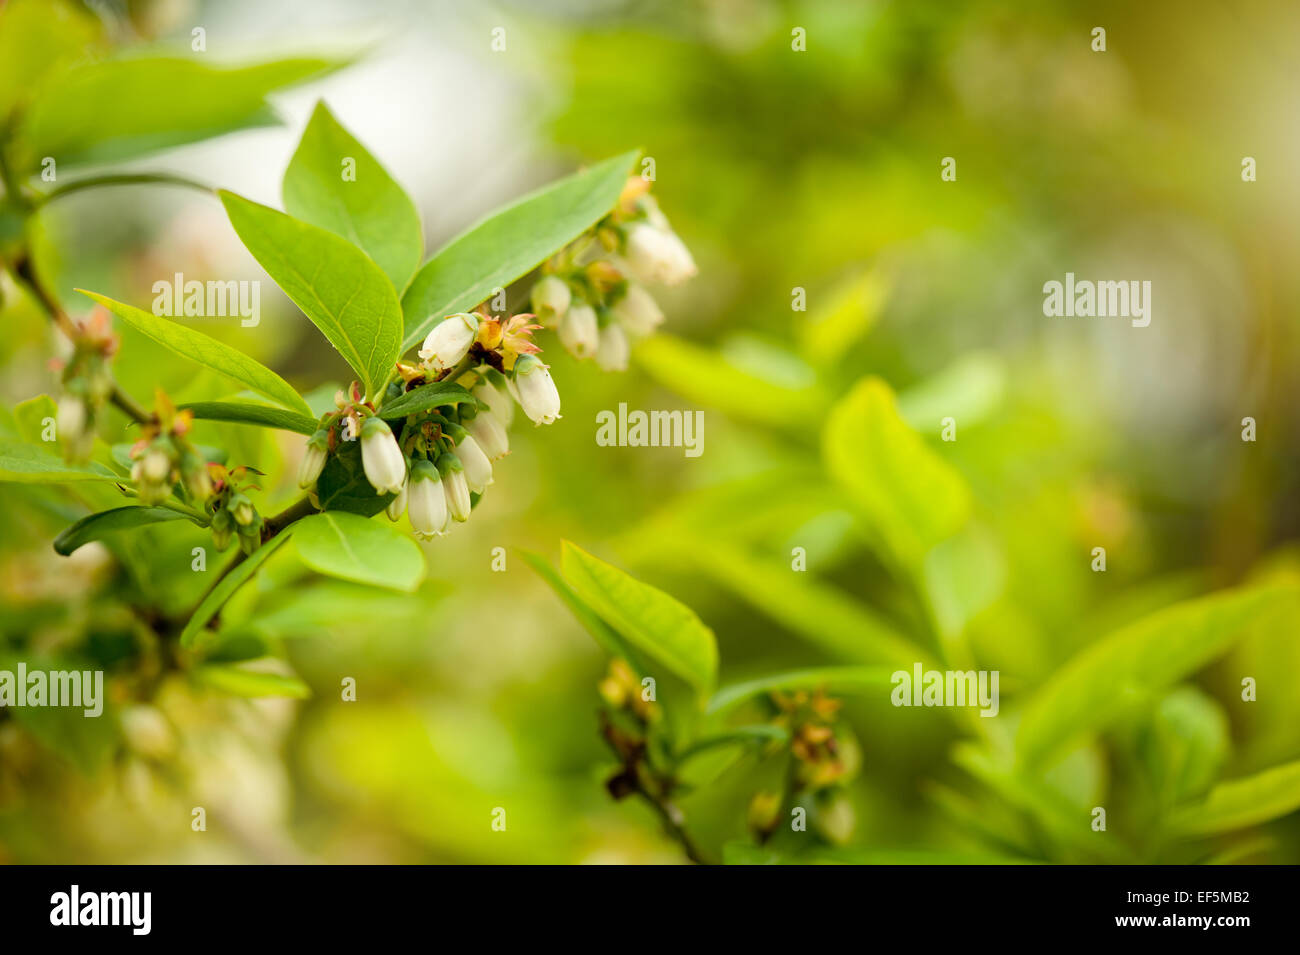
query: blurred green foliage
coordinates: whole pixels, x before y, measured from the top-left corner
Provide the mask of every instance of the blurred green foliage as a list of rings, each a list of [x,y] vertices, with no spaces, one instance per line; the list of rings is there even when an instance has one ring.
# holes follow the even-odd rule
[[[0,651],[105,668],[136,660],[101,722],[30,709],[0,720],[0,857],[13,861],[683,861],[649,800],[612,801],[604,786],[626,769],[596,714],[611,709],[607,658],[670,645],[698,622],[715,654],[675,659],[684,692],[664,680],[665,748],[688,834],[704,857],[729,861],[1295,862],[1300,859],[1300,585],[1297,372],[1297,187],[1281,173],[1294,159],[1280,37],[1300,26],[1292,4],[1185,9],[1177,4],[837,3],[706,0],[549,20],[531,13],[512,29],[562,52],[548,65],[569,91],[545,127],[558,149],[586,161],[640,146],[655,162],[656,194],[699,261],[700,277],[664,298],[668,332],[637,347],[632,374],[614,378],[548,351],[565,414],[543,437],[524,433],[466,532],[423,546],[430,579],[410,594],[315,576],[289,543],[227,605],[204,689],[167,672],[132,606],[181,613],[203,594],[189,555],[206,535],[183,521],[142,527],[61,558],[50,544],[67,526],[116,497],[90,481],[67,495],[5,483],[0,518]],[[65,301],[79,285],[142,304],[155,277],[223,268],[154,204],[132,218],[129,199],[86,195],[38,217],[25,238]],[[21,437],[45,416],[53,337],[40,310],[7,275],[2,282],[4,438]],[[1156,313],[1150,328],[1042,317],[1041,286],[1066,272],[1153,279]],[[594,445],[595,414],[622,402],[634,408],[705,408],[705,454]],[[311,346],[300,315],[281,302],[250,350],[301,388],[318,415],[345,370]],[[924,667],[1000,671],[1001,713],[891,706],[889,672]],[[194,439],[273,474],[256,498],[267,514],[290,502],[300,437],[206,419]],[[227,384],[126,329],[116,375],[137,395],[160,385],[184,403],[228,398]],[[809,813],[809,833],[772,825],[772,794],[787,793],[796,740],[830,720],[840,747],[840,775],[795,791]],[[567,606],[536,572],[577,591],[559,539],[576,540],[600,574],[624,574],[674,601],[668,616],[571,592]],[[282,654],[296,675],[229,665]],[[1259,158],[1259,182],[1241,182],[1241,157]],[[1094,25],[1108,28],[1107,52],[1088,48]],[[195,805],[208,807],[208,832],[189,829]],[[14,238],[8,206],[0,206],[0,242]],[[1260,423],[1257,442],[1240,440],[1243,416]],[[340,702],[341,680],[355,680],[357,703]],[[940,179],[942,158],[956,158],[957,181]],[[806,29],[807,51],[791,50],[792,28]],[[26,87],[0,81],[0,105]],[[844,703],[830,718],[817,689]]]

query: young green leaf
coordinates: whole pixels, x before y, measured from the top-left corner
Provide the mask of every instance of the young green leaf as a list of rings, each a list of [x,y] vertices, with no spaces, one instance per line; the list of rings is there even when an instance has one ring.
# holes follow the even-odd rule
[[[36,95],[16,130],[18,168],[25,169],[35,165],[44,156],[56,156],[60,166],[83,162],[116,161],[254,126],[275,125],[278,121],[265,102],[266,93],[324,74],[340,65],[337,61],[315,58],[288,59],[235,68],[213,66],[179,57],[137,57],[85,62],[52,78]]]
[[[228,694],[252,698],[273,696],[299,698],[306,698],[311,695],[309,687],[298,677],[266,672],[232,664],[203,664],[191,670],[191,678],[199,684]]]
[[[380,408],[381,415],[387,419],[396,419],[415,412],[430,410],[436,407],[473,402],[474,400],[470,393],[460,386],[449,382],[432,382],[418,387],[386,402]]]
[[[713,632],[687,607],[667,594],[602,561],[568,541],[562,543],[561,567],[564,578],[578,596],[628,641],[651,658],[683,678],[701,693],[709,693],[716,679],[717,649]]]
[[[342,511],[370,517],[385,509],[395,496],[394,494],[378,495],[365,475],[359,441],[344,441],[328,457],[324,468],[317,480],[315,488],[320,509],[333,512]]]
[[[640,675],[646,672],[635,649],[628,644],[618,632],[608,624],[590,607],[577,594],[564,580],[548,561],[536,553],[525,551],[520,555],[555,592],[602,649],[611,656],[624,658]]]
[[[264,544],[236,566],[204,597],[181,632],[180,639],[181,647],[191,648],[203,629],[239,587],[249,580],[270,556],[289,539],[297,525],[289,527]]]
[[[282,191],[285,209],[290,215],[344,237],[362,249],[378,264],[398,291],[403,290],[423,255],[423,235],[418,213],[411,199],[375,158],[335,119],[323,101],[318,103],[284,176]]]
[[[156,523],[188,519],[183,515],[167,508],[154,507],[128,506],[87,516],[64,530],[54,541],[54,550],[65,557],[85,544],[102,539],[107,535],[115,532],[132,529]]]
[[[758,744],[787,740],[790,732],[783,727],[773,724],[756,724],[738,727],[716,734],[700,738],[685,748],[678,756],[679,763],[683,763],[700,754],[721,748],[732,746],[752,746]]]
[[[508,286],[587,230],[613,208],[626,182],[636,152],[629,152],[605,161],[545,187],[492,214],[447,244],[419,269],[403,297],[401,306],[406,319],[402,352],[422,341],[432,327],[446,315],[469,309],[488,298],[495,288]]]
[[[292,431],[311,436],[320,426],[316,418],[296,412],[248,401],[205,401],[182,404],[180,410],[190,410],[195,419],[233,422]]]
[[[809,421],[821,419],[827,403],[826,396],[815,386],[797,388],[767,380],[732,364],[716,352],[679,338],[660,334],[643,341],[636,350],[636,361],[662,384],[690,401],[718,409],[739,419],[777,427],[806,428]]]
[[[1211,835],[1260,824],[1283,816],[1300,809],[1300,761],[1293,761],[1244,778],[1228,781],[1215,786],[1201,803],[1181,809],[1171,816],[1168,824],[1171,830],[1188,835]]]
[[[698,571],[723,586],[800,637],[846,661],[884,664],[909,669],[918,661],[930,666],[930,655],[901,634],[891,623],[840,589],[804,574],[791,574],[788,566],[754,557],[741,548],[717,539],[706,540],[682,533],[674,553]]]
[[[401,591],[414,591],[424,575],[425,564],[422,552],[413,540],[390,525],[370,520],[355,514],[331,511],[308,517],[294,524],[297,549],[303,563],[322,574]]]
[[[823,454],[830,473],[851,494],[870,531],[903,566],[914,571],[930,548],[962,528],[972,508],[969,489],[960,474],[922,440],[901,418],[890,387],[879,378],[869,377],[859,382],[830,412],[823,434]]]
[[[294,389],[274,372],[238,350],[191,328],[95,293],[78,289],[83,294],[102,305],[123,321],[159,344],[184,357],[210,368],[239,382],[267,398],[304,415],[310,415],[310,409]]]
[[[887,697],[890,691],[892,670],[885,667],[841,667],[829,666],[781,672],[720,688],[709,701],[708,710],[710,714],[721,714],[755,697],[773,692],[800,689],[813,690],[820,688],[836,694],[855,692],[878,692]]]
[[[1230,590],[1174,605],[1140,619],[1084,649],[1043,685],[1027,703],[1016,737],[1017,759],[1025,766],[1040,765],[1081,735],[1108,725],[1126,710],[1197,670],[1226,651],[1259,622],[1272,620],[1280,627],[1297,627],[1297,590],[1286,586],[1262,586]]]
[[[62,483],[82,481],[109,481],[130,483],[104,466],[93,461],[83,465],[69,464],[39,446],[11,442],[0,442],[0,482],[29,483]]]
[[[387,380],[401,351],[402,314],[395,290],[383,272],[363,251],[336,234],[223,190],[220,195],[232,225],[243,243],[285,293],[321,331],[355,371],[371,398]]]

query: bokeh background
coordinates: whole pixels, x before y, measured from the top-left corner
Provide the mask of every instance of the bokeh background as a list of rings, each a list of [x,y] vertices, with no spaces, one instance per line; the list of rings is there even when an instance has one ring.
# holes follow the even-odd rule
[[[355,65],[274,99],[285,124],[170,152],[131,167],[182,172],[270,204],[313,104],[320,97],[418,200],[431,250],[498,205],[579,166],[638,146],[656,161],[655,195],[698,261],[699,277],[662,295],[668,339],[641,345],[627,374],[611,376],[549,348],[565,414],[554,427],[512,431],[513,451],[471,522],[426,548],[430,580],[415,596],[396,596],[311,577],[287,554],[239,598],[246,619],[314,690],[307,701],[230,699],[167,678],[146,699],[119,699],[102,739],[0,723],[0,861],[679,862],[683,857],[645,806],[611,801],[602,784],[611,764],[595,723],[605,658],[515,549],[555,556],[565,537],[689,603],[718,634],[723,680],[841,659],[810,607],[822,592],[862,605],[932,650],[948,642],[1001,675],[1004,711],[1089,642],[1157,607],[1251,579],[1300,575],[1298,249],[1300,136],[1294,54],[1300,11],[1292,2],[780,2],[776,0],[491,3],[227,2],[126,4],[140,42],[187,49],[192,26],[205,27],[210,58],[235,61],[299,50],[362,50]],[[1000,803],[951,754],[960,732],[945,716],[866,698],[845,702],[857,770],[841,790],[825,839],[884,854],[998,851],[1049,861],[1099,861],[1021,808]],[[891,384],[907,417],[972,486],[977,528],[956,563],[911,581],[892,575],[821,472],[818,439],[827,407],[868,373]],[[146,307],[158,278],[260,277],[215,201],[160,187],[90,192],[63,200],[43,218],[43,253],[68,303],[79,286]],[[123,605],[126,557],[95,546],[61,559],[49,540],[81,512],[69,500],[0,486],[0,634],[11,648],[119,641],[134,625]],[[1294,614],[1264,628],[1182,686],[1196,726],[1191,790],[1300,758],[1300,634]],[[1142,836],[1162,804],[1134,737],[1150,730],[1157,707],[1080,749],[1043,784],[1078,813],[1106,804],[1139,860],[1192,861],[1227,849],[1250,861],[1300,861],[1300,821],[1295,814],[1219,844],[1148,845]],[[266,279],[261,326],[202,322],[305,389],[336,387],[346,367]],[[57,349],[46,319],[5,279],[0,389],[8,405],[57,388],[46,361]],[[705,409],[704,454],[596,446],[595,414],[625,401],[633,408]],[[1041,285],[1072,270],[1080,277],[1151,280],[1153,321],[1044,318]],[[750,758],[683,800],[691,828],[709,848],[744,836],[748,797],[778,770]],[[180,401],[224,389],[141,338],[126,335],[117,374],[136,395],[160,385]],[[212,438],[269,471],[262,510],[290,501],[298,440],[209,424]],[[150,580],[159,603],[184,607],[203,586],[189,571],[189,537],[141,537],[140,543],[176,553],[175,573]],[[956,607],[937,630],[917,608],[919,601]],[[1239,701],[1240,675],[1259,679],[1259,701]],[[938,420],[956,414],[959,440],[941,444]],[[208,808],[208,832],[190,831],[191,806]],[[358,702],[339,703],[340,678],[356,678]],[[807,574],[787,571],[794,546],[808,551]],[[1244,416],[1257,420],[1258,441],[1239,440]],[[491,570],[492,548],[509,549],[507,571]],[[1089,569],[1095,546],[1108,550],[1106,573]],[[1090,49],[1094,26],[1107,29],[1107,52]],[[943,157],[956,158],[957,181],[940,180]],[[1242,182],[1245,156],[1257,159],[1258,182]],[[508,808],[507,832],[490,828],[496,806]],[[808,311],[791,310],[793,288],[806,290]],[[807,51],[791,50],[793,28],[806,30]],[[506,51],[490,50],[495,27],[505,27]]]

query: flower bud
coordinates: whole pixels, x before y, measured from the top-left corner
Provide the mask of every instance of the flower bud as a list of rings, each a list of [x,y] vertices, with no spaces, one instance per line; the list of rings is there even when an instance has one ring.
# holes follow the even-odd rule
[[[227,506],[235,522],[241,528],[245,528],[253,524],[257,516],[256,511],[251,502],[247,497],[241,494],[233,494]]]
[[[556,275],[547,275],[540,279],[533,287],[530,295],[532,311],[544,327],[551,328],[565,315],[571,304],[572,294],[567,284]]]
[[[638,338],[652,334],[664,320],[663,314],[655,300],[644,287],[634,284],[629,284],[623,297],[612,308],[613,313],[629,335]]]
[[[546,366],[531,354],[520,357],[515,366],[515,385],[520,406],[528,417],[537,424],[550,424],[560,417],[560,399],[556,387]]]
[[[56,428],[58,436],[65,441],[68,447],[75,447],[83,433],[86,425],[87,416],[85,403],[79,398],[67,395],[58,404],[56,419]]]
[[[448,503],[438,469],[426,459],[414,463],[406,492],[408,514],[417,539],[428,540],[446,533],[449,524]]]
[[[697,269],[689,250],[675,233],[644,222],[632,224],[626,235],[626,254],[629,267],[638,280],[673,285],[696,275]]]
[[[214,513],[211,523],[214,545],[219,551],[223,551],[230,545],[234,531],[234,520],[227,509],[223,508]]]
[[[469,313],[458,313],[445,319],[431,330],[418,353],[430,370],[440,372],[453,367],[465,357],[473,343],[478,330],[478,317]]]
[[[489,461],[497,460],[509,453],[508,435],[495,414],[481,414],[466,423],[466,429],[470,437],[472,437]]]
[[[437,465],[442,477],[442,489],[445,495],[447,508],[452,518],[458,522],[464,522],[469,518],[471,510],[470,490],[466,478],[463,465],[459,458],[453,453],[448,452],[440,456]]]
[[[145,481],[153,483],[161,483],[166,481],[171,471],[171,460],[169,455],[163,450],[157,447],[153,447],[148,450],[142,460],[142,475]]]
[[[474,397],[488,405],[491,412],[498,420],[503,428],[509,428],[513,420],[514,414],[514,403],[510,395],[488,378],[484,378],[471,390]],[[492,373],[500,376],[497,372]]]
[[[596,351],[599,333],[596,311],[584,302],[571,307],[560,322],[558,333],[559,340],[566,350],[576,358],[581,359],[589,357]]]
[[[182,476],[186,489],[191,498],[200,504],[206,502],[213,492],[213,485],[205,457],[190,448],[183,455],[181,468]]]
[[[471,491],[482,494],[488,485],[493,483],[492,466],[488,458],[472,436],[466,434],[456,445],[456,453],[463,465],[468,486]]]
[[[301,489],[306,489],[314,485],[322,472],[326,462],[328,445],[328,434],[324,429],[316,431],[308,441],[300,467],[298,478],[298,484]]]
[[[629,357],[629,346],[627,337],[618,321],[611,321],[600,333],[599,345],[595,358],[597,364],[602,370],[620,372],[627,370]]]
[[[385,510],[387,517],[394,522],[398,521],[407,508],[408,498],[408,491],[410,484],[410,477],[394,498],[387,506]]]
[[[363,467],[367,479],[380,495],[399,492],[405,483],[407,475],[406,459],[387,424],[376,415],[367,418],[361,429],[361,446]]]

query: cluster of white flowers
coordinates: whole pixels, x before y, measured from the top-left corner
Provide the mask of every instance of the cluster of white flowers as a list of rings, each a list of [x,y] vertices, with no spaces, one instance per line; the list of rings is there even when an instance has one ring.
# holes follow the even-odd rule
[[[625,189],[617,209],[593,232],[595,241],[580,240],[549,263],[547,272],[532,290],[532,307],[544,327],[555,328],[562,346],[578,360],[591,358],[604,370],[621,371],[627,368],[631,343],[654,332],[665,316],[644,284],[675,285],[695,275],[697,270],[690,252],[663,215],[653,197],[645,193],[649,183],[634,177]]]
[[[325,416],[320,429],[309,439],[299,475],[300,486],[313,491],[339,441],[359,440],[364,475],[379,496],[393,495],[385,511],[394,522],[405,512],[418,538],[427,539],[446,534],[453,522],[466,522],[477,499],[493,481],[493,465],[510,452],[508,433],[517,405],[536,427],[560,418],[561,398],[547,366],[538,357],[533,332],[554,327],[563,346],[578,358],[592,357],[604,370],[626,369],[631,340],[651,334],[663,320],[662,311],[640,282],[678,283],[696,273],[691,255],[646,192],[649,183],[631,178],[615,210],[551,261],[530,294],[535,312],[497,319],[482,312],[447,315],[431,329],[418,351],[419,363],[398,362],[395,379],[379,401],[365,401],[357,384],[336,398],[338,411]],[[465,388],[454,395],[434,394],[427,408],[403,416],[396,436],[393,415],[385,417],[385,402],[437,381]]]

